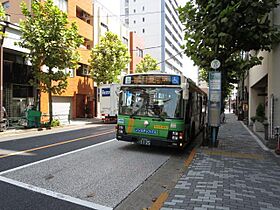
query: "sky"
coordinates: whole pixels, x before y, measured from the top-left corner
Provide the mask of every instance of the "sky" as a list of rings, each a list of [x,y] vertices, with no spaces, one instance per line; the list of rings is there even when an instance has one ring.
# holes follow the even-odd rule
[[[184,55],[183,58],[183,64],[184,68],[183,73],[184,75],[190,78],[195,82],[197,83],[198,77],[198,68],[194,66],[192,61]],[[118,4],[117,2],[120,2],[121,1],[119,0],[95,0],[102,4],[110,11],[114,14],[119,15],[120,13],[120,3]],[[177,0],[177,2],[180,6],[184,6],[185,4],[188,0]],[[115,4],[111,2],[116,2]]]

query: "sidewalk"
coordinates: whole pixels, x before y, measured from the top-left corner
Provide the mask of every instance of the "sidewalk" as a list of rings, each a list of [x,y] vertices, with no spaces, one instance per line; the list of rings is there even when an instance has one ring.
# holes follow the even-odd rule
[[[68,130],[79,129],[85,126],[89,126],[102,125],[103,123],[101,119],[99,118],[77,118],[79,119],[71,120],[69,124],[65,124],[57,127],[54,127],[49,130],[45,129],[45,127],[42,131],[38,131],[38,128],[26,128],[18,126],[19,127],[12,127],[3,132],[0,132],[0,139],[1,141],[1,137],[15,136],[29,134],[39,136],[37,135],[42,135],[51,133],[60,132]]]
[[[218,148],[210,148],[202,147],[197,150],[194,158],[190,166],[171,191],[161,210],[173,210],[194,209],[199,210],[210,209],[239,210],[254,210],[259,209],[276,210],[280,210],[280,157],[275,156],[271,151],[265,150],[257,142],[250,134],[248,130],[239,122],[233,114],[228,114],[226,123],[220,129],[218,139],[220,140]]]

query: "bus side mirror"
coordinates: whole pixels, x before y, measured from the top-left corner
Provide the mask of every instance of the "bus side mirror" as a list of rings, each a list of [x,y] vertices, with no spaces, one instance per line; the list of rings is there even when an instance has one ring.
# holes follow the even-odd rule
[[[188,100],[189,98],[189,84],[187,83],[182,83],[181,88],[182,86],[183,94],[183,98],[184,100]]]

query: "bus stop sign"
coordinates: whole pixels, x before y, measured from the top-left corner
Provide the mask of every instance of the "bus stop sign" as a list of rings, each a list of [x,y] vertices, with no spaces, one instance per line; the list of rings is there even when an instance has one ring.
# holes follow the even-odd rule
[[[208,110],[209,115],[208,122],[210,126],[216,127],[220,126],[220,120],[221,100],[221,72],[216,72],[212,71],[214,72],[209,72],[209,105]]]

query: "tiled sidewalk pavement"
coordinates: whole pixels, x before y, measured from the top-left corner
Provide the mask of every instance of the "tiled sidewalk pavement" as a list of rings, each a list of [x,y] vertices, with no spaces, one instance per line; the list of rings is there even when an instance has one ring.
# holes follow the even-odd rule
[[[218,148],[201,148],[197,150],[196,156],[186,172],[179,180],[176,186],[170,193],[168,198],[160,210],[166,210],[193,209],[197,210],[204,209],[222,209],[226,210],[239,209],[254,210],[259,209],[280,210],[280,157],[275,157],[271,152],[263,150],[240,122],[236,121],[235,115],[229,114],[227,117],[227,122],[220,128],[219,137],[220,142]]]

